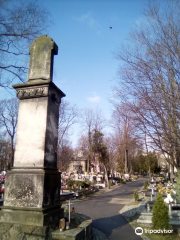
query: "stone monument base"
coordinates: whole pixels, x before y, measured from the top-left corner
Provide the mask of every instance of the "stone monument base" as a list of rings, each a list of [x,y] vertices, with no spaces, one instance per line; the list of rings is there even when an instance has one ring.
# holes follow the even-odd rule
[[[0,240],[27,240],[25,239],[32,240],[52,240],[51,235],[52,231],[54,231],[58,229],[59,225],[59,219],[63,217],[64,213],[64,211],[60,206],[58,207],[54,208],[44,211],[29,211],[25,209],[21,210],[9,209],[11,208],[5,209],[7,208],[2,207],[1,211],[0,234]],[[23,220],[25,224],[23,224]]]
[[[11,209],[10,207],[6,208],[7,207],[2,207],[0,214],[0,224],[3,223],[22,224],[30,225],[34,226],[47,226],[51,224],[52,223],[57,222],[57,227],[60,219],[63,218],[64,215],[63,210],[60,205],[56,205],[58,206],[54,206],[51,208],[47,209],[37,209],[33,211],[31,208],[31,210],[27,208],[20,209],[12,207],[14,208]]]
[[[57,228],[56,224],[52,224],[49,226],[45,226],[39,227],[41,226],[35,226],[19,224],[4,223],[0,223],[0,240],[42,240],[51,240],[51,232],[55,230],[57,230]]]

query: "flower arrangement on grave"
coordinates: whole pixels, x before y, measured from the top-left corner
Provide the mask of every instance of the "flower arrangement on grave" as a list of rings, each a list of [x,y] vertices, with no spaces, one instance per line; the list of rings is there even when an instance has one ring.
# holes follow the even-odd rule
[[[165,189],[164,184],[160,183],[159,183],[157,185],[158,192],[162,194],[165,194]]]
[[[156,190],[157,188],[156,189],[156,184],[149,184],[148,189],[152,189]]]
[[[157,187],[160,188],[164,187],[164,184],[160,183],[159,184],[158,182]]]
[[[161,194],[165,194],[165,189],[161,188],[158,188],[158,192]]]
[[[166,188],[163,184],[159,184],[157,185],[158,191],[160,194],[164,194],[169,195],[167,194],[176,195],[176,190],[175,192],[174,185],[172,184],[167,184]]]
[[[157,177],[156,180],[159,181],[164,181],[164,177]]]

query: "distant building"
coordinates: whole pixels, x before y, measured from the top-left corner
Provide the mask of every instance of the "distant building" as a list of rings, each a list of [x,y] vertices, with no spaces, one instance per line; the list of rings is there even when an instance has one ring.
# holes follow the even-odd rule
[[[160,166],[163,171],[164,169],[164,171],[169,168],[169,165],[167,161],[166,160],[165,156],[163,154],[159,154],[157,155],[158,159],[158,166]]]
[[[164,155],[163,154],[159,154],[158,157],[158,164],[161,168],[161,170],[167,172],[165,171],[172,172],[177,172],[177,168],[175,166],[173,170],[173,166],[170,165],[167,161]]]
[[[81,150],[79,150],[75,152],[73,157],[71,161],[70,162],[69,166],[67,170],[67,172],[72,173],[72,172],[77,173],[81,173],[87,171],[87,155],[84,155],[83,151]],[[97,154],[95,155],[94,155],[89,167],[89,172],[94,173],[104,172],[104,167],[99,162],[99,158]]]
[[[83,151],[81,150],[77,150],[79,151],[75,152],[73,157],[71,161],[70,162],[68,170],[67,170],[68,172],[81,173],[87,170],[87,157],[83,155]]]

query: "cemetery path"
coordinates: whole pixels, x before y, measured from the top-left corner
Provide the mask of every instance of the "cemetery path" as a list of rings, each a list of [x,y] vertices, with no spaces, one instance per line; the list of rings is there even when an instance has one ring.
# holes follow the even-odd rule
[[[115,188],[111,190],[108,189],[96,196],[91,196],[86,199],[81,199],[73,201],[72,207],[74,207],[76,212],[89,216],[93,221],[93,227],[101,231],[111,240],[142,240],[141,236],[136,235],[133,228],[123,216],[119,213],[122,208],[128,203],[132,202],[132,198],[134,190],[142,187],[147,178],[142,178],[134,182],[131,182]]]

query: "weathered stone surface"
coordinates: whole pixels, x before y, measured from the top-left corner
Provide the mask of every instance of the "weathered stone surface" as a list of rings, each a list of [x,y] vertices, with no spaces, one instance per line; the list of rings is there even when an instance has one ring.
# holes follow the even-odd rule
[[[12,223],[1,223],[0,226],[0,240],[38,240],[53,240],[57,239],[76,240],[91,240],[92,238],[92,221],[93,220],[89,219],[82,222],[79,227],[72,229],[66,230],[62,232],[61,233],[59,229],[57,229],[57,222],[52,223],[47,226],[42,226],[22,224]],[[81,215],[81,220],[89,218],[87,216],[80,214],[76,214],[80,217]]]
[[[70,229],[63,232],[61,232],[58,230],[52,233],[52,240],[58,239],[61,240],[83,240],[87,239],[85,237],[85,230],[81,228],[76,228],[74,229]]]
[[[2,223],[0,225],[0,240],[33,240],[37,239],[40,240],[52,240],[51,236],[51,232],[57,227],[53,225],[40,227],[38,226],[34,226],[18,224]]]
[[[44,178],[43,174],[32,174],[20,172],[13,171],[7,174],[6,185],[6,192],[4,201],[4,205],[6,206],[27,207],[37,207],[41,208],[43,203],[43,186]]]
[[[14,163],[13,169],[7,174],[4,204],[0,212],[0,240],[29,240],[42,239],[51,240],[51,231],[59,228],[59,219],[63,217],[63,210],[60,204],[60,174],[57,170],[57,145],[58,129],[59,107],[61,100],[65,95],[52,81],[53,71],[53,58],[58,50],[57,46],[52,39],[47,36],[41,36],[34,41],[30,48],[30,61],[28,77],[28,82],[23,84],[13,85],[17,92],[17,96],[20,100],[15,150]]]
[[[86,239],[87,240],[91,240],[92,238],[92,219],[89,218],[89,217],[82,214],[74,213],[75,214],[71,214],[71,224],[77,226],[77,227],[72,229],[66,230],[63,232],[61,232],[58,230],[52,232],[52,240],[58,239],[71,240],[82,240]],[[65,217],[68,217],[68,213],[65,213]]]
[[[6,184],[6,192],[4,202],[4,206],[8,206],[36,208],[41,208],[56,204],[60,202],[60,173],[57,171],[52,171],[37,169],[14,169],[7,173]]]
[[[79,228],[81,228],[85,230],[86,240],[91,240],[92,238],[92,219],[88,219],[90,220],[86,220],[82,222],[79,226]]]
[[[90,220],[90,217],[87,216],[82,214],[77,213],[73,213],[72,215],[71,213],[71,223],[74,225],[79,225],[83,222],[87,220]],[[64,212],[64,217],[68,219],[69,219],[69,213],[68,212]]]
[[[47,91],[47,95],[43,97],[30,98],[26,98],[20,101],[19,108],[18,122],[17,131],[15,151],[14,162],[14,167],[52,167],[57,168],[57,141],[58,127],[59,109],[60,99],[64,96],[61,91],[59,92],[55,86],[54,88],[54,84],[46,85],[43,87],[48,89],[44,93],[44,95]],[[17,91],[23,88],[16,87]]]
[[[51,80],[52,82],[53,72],[53,61],[54,55],[58,54],[58,48],[56,44],[51,38],[46,35],[36,38],[30,47],[30,60],[28,76],[28,81],[37,80],[41,79],[42,80]]]
[[[36,226],[47,226],[52,224],[56,224],[56,228],[58,229],[59,221],[59,219],[63,217],[63,210],[59,207],[61,206],[57,206],[52,209],[47,210],[43,209],[39,210],[26,208],[17,208],[13,207],[13,208],[8,207],[10,208],[3,207],[0,214],[0,222],[3,223],[7,223],[18,224]]]
[[[137,223],[144,224],[152,224],[152,212],[142,212],[140,216],[137,220]]]

